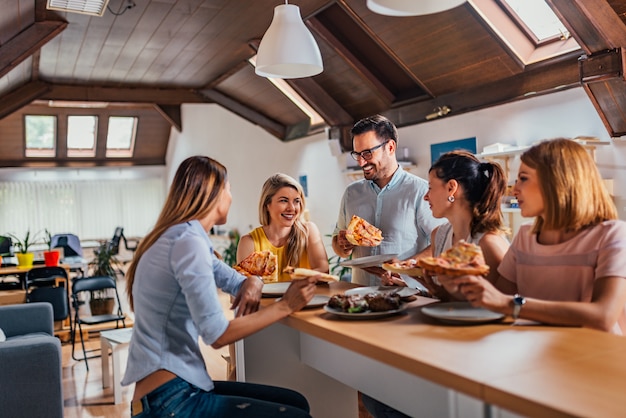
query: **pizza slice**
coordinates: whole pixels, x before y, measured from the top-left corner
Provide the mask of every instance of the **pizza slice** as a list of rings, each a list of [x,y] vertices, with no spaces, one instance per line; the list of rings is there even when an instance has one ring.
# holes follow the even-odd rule
[[[249,255],[239,263],[233,267],[237,271],[246,276],[257,275],[257,276],[266,277],[271,276],[277,268],[277,257],[269,250],[262,251],[255,251]]]
[[[426,257],[418,259],[418,265],[428,272],[440,275],[456,276],[467,275],[488,275],[490,268],[486,265],[481,248],[477,245],[461,240],[455,245],[447,250],[438,257]]]
[[[346,231],[346,238],[352,245],[371,247],[378,246],[383,239],[381,230],[372,225],[362,218],[355,215],[353,215]]]
[[[315,270],[304,268],[296,268],[289,266],[282,270],[291,276],[291,278],[295,280],[307,277],[318,276],[320,281],[327,282],[339,281],[339,277],[334,275],[329,274],[320,272]]]

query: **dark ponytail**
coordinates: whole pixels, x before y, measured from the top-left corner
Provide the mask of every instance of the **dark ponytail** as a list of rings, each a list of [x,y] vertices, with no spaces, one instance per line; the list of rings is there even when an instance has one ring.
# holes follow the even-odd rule
[[[473,237],[478,233],[502,231],[506,233],[501,208],[501,200],[506,190],[507,180],[505,173],[499,164],[488,162],[481,162],[471,153],[464,151],[453,151],[442,155],[432,166],[429,172],[434,171],[437,177],[445,182],[455,179],[461,187],[472,212],[472,218],[470,224],[470,231]]]

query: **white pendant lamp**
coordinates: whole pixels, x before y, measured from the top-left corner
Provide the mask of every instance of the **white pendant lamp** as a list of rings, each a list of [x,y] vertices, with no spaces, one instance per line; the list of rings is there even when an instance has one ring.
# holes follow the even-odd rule
[[[431,14],[441,12],[459,6],[467,0],[367,0],[367,7],[372,11],[379,14],[390,16],[413,16]]]
[[[255,71],[257,75],[267,77],[288,79],[315,76],[323,71],[323,64],[321,54],[313,36],[302,20],[299,6],[287,4],[275,6],[273,19],[270,26],[261,40],[257,54]]]

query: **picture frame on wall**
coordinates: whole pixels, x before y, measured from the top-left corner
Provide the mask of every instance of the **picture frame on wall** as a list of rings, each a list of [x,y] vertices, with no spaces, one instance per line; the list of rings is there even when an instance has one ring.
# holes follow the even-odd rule
[[[458,150],[465,150],[474,154],[477,152],[476,137],[468,138],[444,142],[435,144],[431,144],[431,164],[433,164],[439,157],[447,152]]]

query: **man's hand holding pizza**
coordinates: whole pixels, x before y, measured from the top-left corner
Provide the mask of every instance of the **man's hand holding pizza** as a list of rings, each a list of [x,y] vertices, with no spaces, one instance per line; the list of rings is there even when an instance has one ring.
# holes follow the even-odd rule
[[[341,257],[345,258],[349,257],[355,247],[355,245],[350,242],[346,237],[347,230],[340,230],[338,234],[334,237],[333,242],[336,245],[333,245],[335,252]]]

